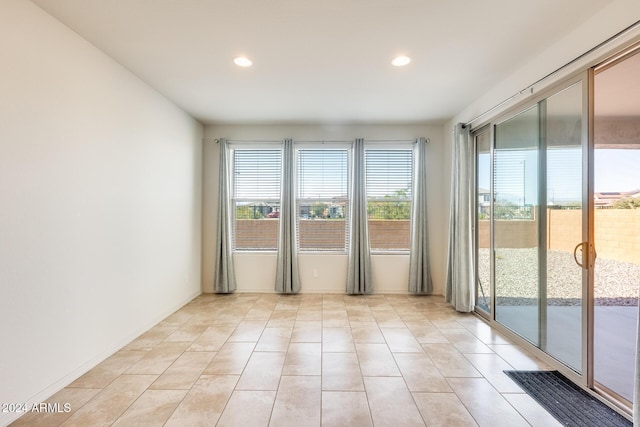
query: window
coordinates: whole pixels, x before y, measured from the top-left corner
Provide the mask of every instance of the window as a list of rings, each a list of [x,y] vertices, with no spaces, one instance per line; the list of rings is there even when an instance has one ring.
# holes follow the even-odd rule
[[[297,220],[298,250],[303,251],[346,251],[348,246],[348,192],[349,184],[348,171],[349,149],[297,149]]]
[[[246,149],[238,148],[231,151],[233,175],[232,184],[234,214],[233,223],[233,240],[234,250],[275,250],[277,246],[279,220],[281,168],[281,149]]]
[[[302,252],[347,252],[349,245],[349,188],[351,144],[333,144],[328,146],[297,146],[295,168],[297,249]],[[265,144],[259,147],[238,144],[231,146],[233,226],[232,235],[234,251],[273,251],[277,249],[280,209],[280,196],[282,173],[282,149],[278,146]],[[410,246],[413,158],[413,147],[408,144],[390,149],[366,148],[365,153],[366,191],[370,245],[373,251],[408,251]]]
[[[410,249],[412,185],[413,151],[410,147],[402,149],[365,149],[367,206],[370,247],[372,251],[394,251],[399,250],[406,251]]]

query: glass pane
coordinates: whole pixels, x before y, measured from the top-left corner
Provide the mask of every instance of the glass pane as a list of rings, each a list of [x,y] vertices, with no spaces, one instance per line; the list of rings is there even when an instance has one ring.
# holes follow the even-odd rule
[[[234,210],[233,235],[233,244],[234,250],[275,250],[277,246],[277,239],[279,222],[281,167],[281,149],[233,149],[232,154],[233,173],[232,180]]]
[[[597,253],[594,275],[595,298],[594,317],[594,376],[596,381],[631,402],[633,394],[635,346],[637,332],[638,296],[640,281],[640,166],[640,91],[638,83],[640,74],[640,55],[635,55],[596,75],[595,86],[594,219],[595,245]]]
[[[297,223],[298,247],[300,251],[346,251],[346,245],[348,208],[346,200],[307,200],[298,200],[298,219]]]
[[[539,133],[539,109],[537,105],[495,127],[494,172],[494,252],[496,305],[495,316],[497,321],[533,343],[539,345],[539,236],[538,169]]]
[[[583,241],[583,217],[582,194],[583,184],[582,115],[582,83],[577,83],[546,100],[547,160],[547,206],[546,210],[547,230],[546,276],[547,280],[547,302],[546,347],[542,349],[578,372],[582,370],[582,305],[583,269],[574,261],[573,254],[574,248]]]
[[[490,217],[491,195],[490,189],[491,173],[490,155],[491,141],[491,133],[487,131],[476,136],[476,201],[477,205],[476,222],[476,252],[477,256],[476,265],[476,283],[477,307],[489,313],[491,304],[490,257]]]
[[[279,199],[280,195],[281,155],[281,150],[277,149],[254,150],[246,149],[237,149],[232,151],[233,161],[233,183],[234,197],[238,199],[246,198]]]
[[[346,251],[348,246],[347,230],[348,224],[348,149],[298,149],[297,178],[297,227],[298,249],[302,251]]]
[[[235,250],[277,250],[277,243],[279,220],[279,200],[272,200],[270,201],[235,201],[235,218],[233,232]]]
[[[410,234],[411,228],[410,214],[411,210],[411,201],[407,200],[389,198],[381,200],[369,200],[367,205],[369,238],[371,250],[383,250],[388,251],[397,250],[401,250],[405,251],[410,249],[410,242],[411,238]]]
[[[413,151],[409,149],[367,149],[365,153],[366,165],[366,184],[369,238],[371,250],[377,251],[410,250],[410,229]]]
[[[298,197],[302,199],[319,199],[346,198],[348,190],[348,150],[344,149],[300,149],[298,152],[298,168],[297,185]]]

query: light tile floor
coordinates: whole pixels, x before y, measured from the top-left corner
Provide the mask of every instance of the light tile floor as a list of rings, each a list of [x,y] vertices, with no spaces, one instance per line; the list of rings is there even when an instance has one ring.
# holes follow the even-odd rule
[[[49,399],[53,403],[71,403],[70,413],[27,414],[11,426],[268,426],[492,426],[551,426],[560,425],[503,373],[504,369],[547,369],[543,362],[528,354],[473,315],[457,313],[438,296],[422,297],[399,295],[349,296],[332,294],[283,296],[271,294],[247,294],[217,295],[205,294],[196,298]]]

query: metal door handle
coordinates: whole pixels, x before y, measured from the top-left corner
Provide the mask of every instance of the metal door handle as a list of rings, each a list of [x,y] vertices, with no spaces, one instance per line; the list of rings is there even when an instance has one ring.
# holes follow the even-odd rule
[[[582,248],[582,246],[587,242],[582,242],[575,246],[573,253],[574,259],[577,265],[578,265],[582,268],[584,268],[584,267],[583,263],[580,263],[577,258],[577,252],[578,248]],[[583,254],[583,261],[584,259],[584,252]]]

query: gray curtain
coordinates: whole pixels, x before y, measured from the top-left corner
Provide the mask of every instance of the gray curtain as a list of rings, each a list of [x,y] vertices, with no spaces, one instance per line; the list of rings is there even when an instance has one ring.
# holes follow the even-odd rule
[[[457,123],[454,130],[451,193],[448,262],[446,285],[446,301],[452,305],[458,312],[471,312],[474,308],[474,274],[472,229],[473,211],[472,205],[473,165],[473,152],[469,128]]]
[[[427,218],[427,176],[426,153],[427,143],[425,138],[419,138],[416,142],[413,183],[413,200],[411,218],[411,243],[409,277],[409,292],[417,294],[431,294],[433,291],[432,279],[430,269],[428,243]]]
[[[365,177],[365,156],[363,139],[356,139],[354,145],[351,178],[351,196],[349,212],[349,248],[346,293],[351,294],[368,294],[373,292],[372,273],[370,259],[370,249],[368,237],[368,228]]]
[[[236,284],[233,259],[232,237],[231,234],[232,227],[231,194],[229,174],[230,166],[230,158],[228,144],[226,139],[219,139],[219,187],[217,221],[216,258],[216,262],[214,284],[214,291],[217,293],[230,293],[236,291]]]
[[[283,147],[280,209],[277,260],[275,291],[282,293],[295,293],[299,292],[301,288],[301,284],[299,276],[298,261],[296,246],[296,218],[294,188],[294,161],[295,163],[293,141],[290,139],[285,139]]]

